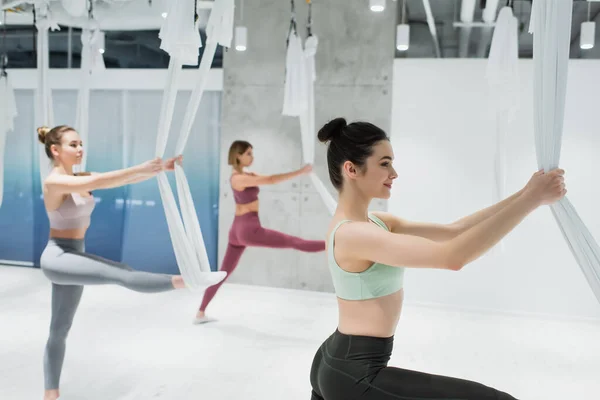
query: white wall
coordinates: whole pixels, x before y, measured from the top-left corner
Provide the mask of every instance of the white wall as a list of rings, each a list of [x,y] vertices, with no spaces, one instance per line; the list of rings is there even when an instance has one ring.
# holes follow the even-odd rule
[[[389,211],[410,219],[450,222],[493,203],[493,169],[495,121],[488,107],[487,90],[484,78],[486,60],[476,59],[433,60],[429,59],[396,59],[394,67],[392,138],[399,175],[389,205]],[[504,253],[499,246],[458,273],[442,271],[409,269],[406,275],[406,302],[441,303],[446,305],[578,317],[600,318],[600,308],[547,206],[535,211],[504,240]],[[598,90],[600,86],[600,62],[592,60],[570,62],[561,167],[566,170],[567,195],[596,239],[600,241],[600,212],[598,208],[600,163],[596,157],[600,148],[600,125],[598,121]],[[507,190],[511,193],[520,189],[536,170],[533,129],[532,60],[521,60],[521,106],[508,138]]]

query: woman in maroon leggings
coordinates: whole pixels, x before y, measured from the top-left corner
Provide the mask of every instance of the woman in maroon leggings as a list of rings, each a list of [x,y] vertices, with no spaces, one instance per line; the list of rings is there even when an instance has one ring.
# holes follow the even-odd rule
[[[233,167],[232,175],[230,180],[236,205],[235,219],[229,233],[229,242],[220,271],[227,271],[227,277],[229,277],[237,265],[246,247],[250,246],[276,248],[291,248],[306,252],[319,252],[325,250],[325,240],[308,240],[263,228],[260,223],[258,214],[259,204],[258,200],[259,186],[278,183],[309,173],[313,168],[309,165],[292,172],[266,176],[244,171],[244,168],[250,166],[253,161],[253,146],[247,141],[233,141],[229,151],[228,164]],[[218,284],[208,288],[205,292],[203,300],[194,322],[199,323],[214,321],[205,315],[206,308],[224,281]]]

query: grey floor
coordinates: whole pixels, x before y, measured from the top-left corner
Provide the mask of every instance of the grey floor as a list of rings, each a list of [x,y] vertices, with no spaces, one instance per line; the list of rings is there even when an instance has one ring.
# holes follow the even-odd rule
[[[209,310],[220,322],[201,326],[192,325],[191,320],[200,299],[198,295],[183,291],[152,295],[134,293],[115,286],[87,287],[69,339],[62,381],[62,400],[205,399],[254,399],[307,400],[311,397],[308,376],[313,355],[320,344],[335,328],[337,319],[335,299],[329,294],[225,284]],[[494,315],[407,304],[399,325],[391,365],[474,380],[506,391],[521,399],[558,400],[600,400],[600,321],[569,321],[505,315]],[[50,285],[38,269],[0,266],[0,400],[42,399],[42,355],[49,323]]]

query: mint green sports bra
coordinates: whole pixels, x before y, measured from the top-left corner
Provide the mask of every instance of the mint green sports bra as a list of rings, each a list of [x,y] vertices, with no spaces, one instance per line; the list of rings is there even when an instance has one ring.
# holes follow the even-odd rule
[[[356,273],[343,270],[337,263],[334,256],[334,240],[337,229],[344,223],[353,221],[347,220],[342,220],[335,227],[330,234],[328,246],[328,263],[337,297],[347,300],[363,300],[386,296],[398,291],[403,288],[404,267],[396,267],[378,263],[372,264],[369,268],[362,272]],[[384,229],[389,230],[383,221],[374,215],[369,214],[369,219]]]

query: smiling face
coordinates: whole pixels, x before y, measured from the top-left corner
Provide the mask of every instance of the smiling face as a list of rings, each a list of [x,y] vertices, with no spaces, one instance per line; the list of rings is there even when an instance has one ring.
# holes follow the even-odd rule
[[[343,165],[344,178],[352,185],[364,196],[368,198],[373,198],[390,199],[392,184],[398,175],[392,165],[394,158],[392,146],[388,140],[382,140],[373,145],[372,150],[372,154],[366,158],[364,165],[360,166],[355,166],[351,161],[346,161]]]

